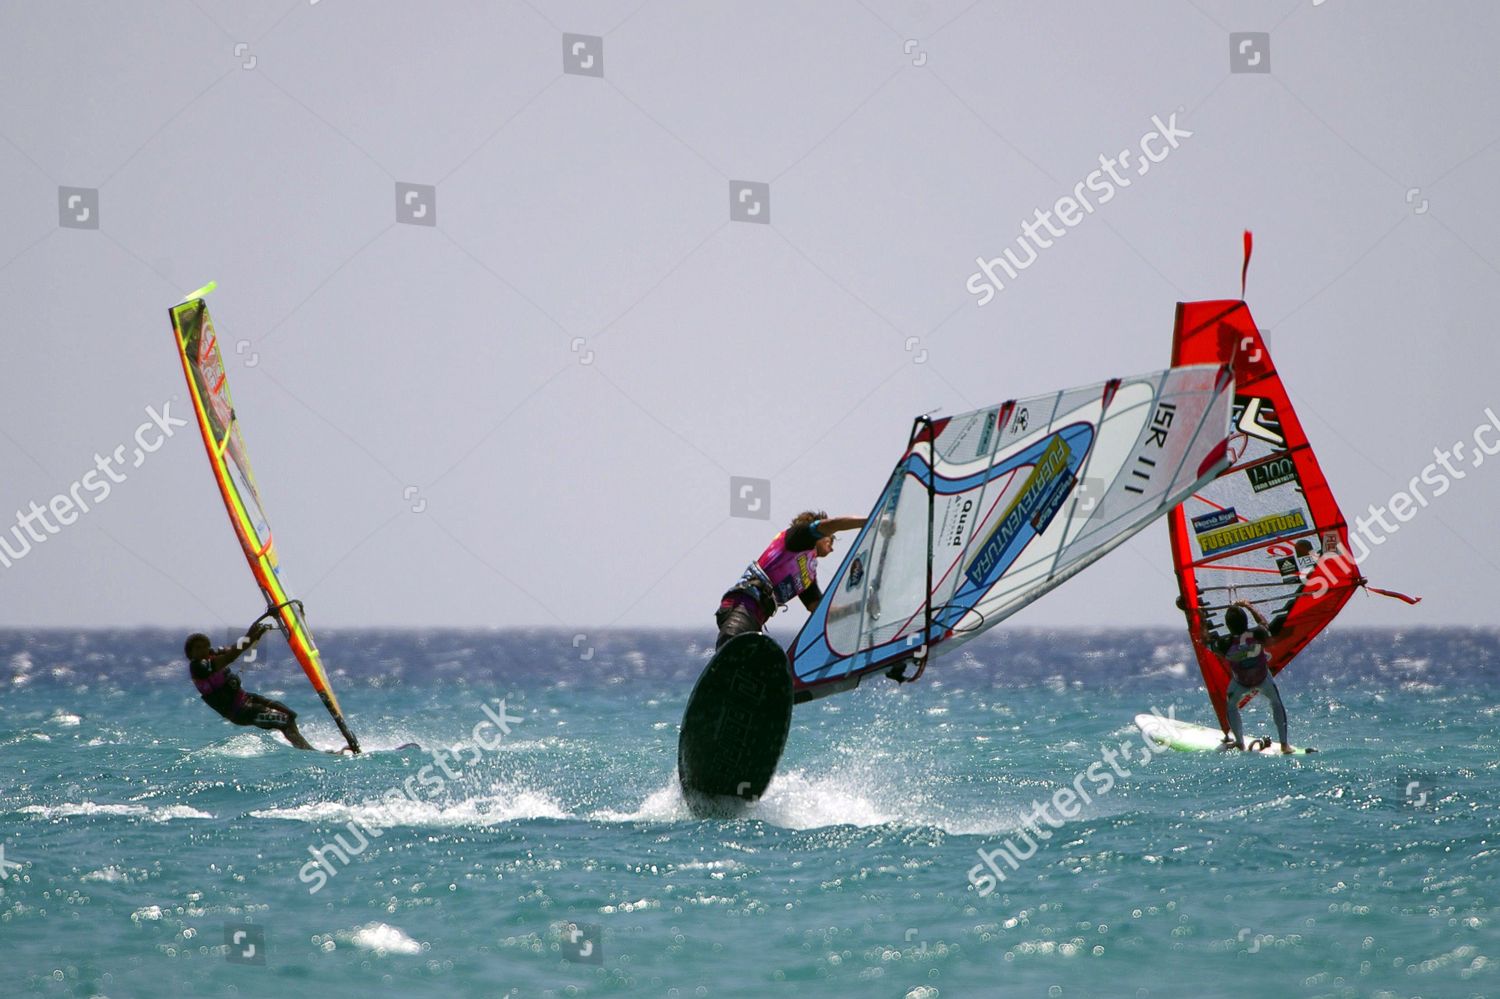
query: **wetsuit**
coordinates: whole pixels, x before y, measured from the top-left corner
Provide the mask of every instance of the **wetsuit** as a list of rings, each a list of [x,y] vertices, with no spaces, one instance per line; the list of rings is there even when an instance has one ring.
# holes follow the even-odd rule
[[[1282,745],[1288,745],[1288,717],[1278,690],[1269,671],[1270,658],[1263,645],[1272,638],[1272,632],[1259,625],[1239,635],[1219,639],[1212,643],[1214,650],[1225,659],[1230,668],[1231,678],[1226,691],[1226,712],[1236,743],[1243,744],[1243,725],[1239,705],[1240,699],[1258,690],[1270,701],[1279,740]]]
[[[198,659],[190,662],[190,675],[203,700],[213,709],[234,724],[284,732],[291,727],[297,716],[293,710],[281,703],[243,690],[238,677],[231,671],[228,664],[215,669],[210,659]]]
[[[715,648],[720,648],[736,635],[763,631],[767,620],[784,604],[796,596],[811,611],[823,597],[816,581],[817,564],[816,547],[821,536],[817,529],[818,521],[786,530],[776,536],[757,560],[748,567],[738,583],[724,594],[715,617],[719,632]]]

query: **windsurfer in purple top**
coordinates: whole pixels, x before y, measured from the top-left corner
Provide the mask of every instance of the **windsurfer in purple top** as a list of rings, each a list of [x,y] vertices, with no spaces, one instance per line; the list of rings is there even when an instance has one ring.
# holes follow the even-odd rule
[[[767,620],[782,606],[796,596],[810,612],[817,607],[823,596],[817,582],[817,560],[832,553],[835,533],[863,528],[867,520],[861,517],[828,518],[824,511],[804,511],[796,516],[787,529],[776,536],[758,559],[749,566],[739,581],[723,597],[716,615],[719,633],[715,648],[720,648],[736,635],[763,631]]]
[[[290,744],[299,749],[315,749],[301,734],[296,723],[296,712],[279,702],[242,690],[238,677],[228,667],[245,651],[254,646],[264,634],[275,627],[269,622],[263,620],[256,623],[242,639],[229,648],[214,649],[207,635],[196,633],[189,636],[183,649],[190,663],[190,676],[205,703],[234,724],[280,731]]]

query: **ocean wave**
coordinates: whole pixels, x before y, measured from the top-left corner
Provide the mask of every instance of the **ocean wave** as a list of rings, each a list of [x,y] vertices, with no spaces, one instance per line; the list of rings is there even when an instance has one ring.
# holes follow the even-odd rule
[[[164,822],[180,819],[214,819],[215,815],[184,805],[172,805],[153,808],[138,804],[102,804],[87,801],[78,803],[65,803],[54,805],[30,805],[19,809],[20,813],[37,815],[50,820],[78,817],[87,817],[108,815],[141,818],[154,822]]]
[[[557,800],[546,794],[528,789],[517,789],[450,802],[414,801],[404,797],[379,798],[354,804],[335,802],[312,802],[296,806],[252,811],[250,816],[320,824],[339,824],[357,822],[367,828],[488,826],[530,819],[560,819],[570,817]]]
[[[277,747],[269,741],[269,737],[248,733],[241,733],[233,736],[221,743],[207,747],[200,752],[210,756],[219,756],[238,759],[259,757],[276,751]]]

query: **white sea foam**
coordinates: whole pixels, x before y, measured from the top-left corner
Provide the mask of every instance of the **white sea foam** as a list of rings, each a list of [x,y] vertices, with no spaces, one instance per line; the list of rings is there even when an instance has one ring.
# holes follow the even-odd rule
[[[840,825],[871,826],[897,821],[901,818],[897,812],[881,804],[877,793],[864,780],[851,780],[849,774],[818,773],[815,777],[800,770],[792,770],[776,777],[767,797],[756,803],[750,816],[787,828],[800,830]]]
[[[922,793],[922,775],[908,768],[891,767],[876,758],[854,768],[846,764],[814,773],[796,767],[778,774],[762,800],[749,804],[739,818],[799,831],[841,826],[870,827],[889,825],[901,827],[939,829],[951,835],[994,836],[1008,834],[1024,826],[1035,801],[1049,800],[1055,788],[1039,785],[1032,790],[1000,789],[988,800],[970,800],[970,806],[958,811]],[[675,774],[665,785],[650,793],[636,810],[604,809],[588,814],[587,819],[604,822],[698,822],[686,804]],[[1083,816],[1091,818],[1120,811],[1124,803],[1101,796],[1084,807]]]
[[[235,734],[220,744],[208,747],[201,752],[208,755],[235,758],[251,758],[265,755],[274,752],[276,747],[259,735],[248,733]]]
[[[1180,660],[1167,663],[1158,667],[1148,667],[1140,674],[1144,678],[1154,678],[1159,677],[1182,678],[1188,675],[1188,664]]]
[[[837,825],[880,825],[890,819],[858,793],[852,793],[845,781],[810,779],[798,771],[777,776],[771,793],[766,799],[750,804],[739,817],[793,829],[809,829]],[[589,818],[606,822],[659,822],[696,821],[675,778],[649,795],[635,811],[604,809],[591,814]]]
[[[81,880],[110,883],[128,882],[129,878],[125,871],[115,866],[110,866],[85,874]]]
[[[338,933],[338,938],[364,950],[370,951],[380,957],[388,954],[415,955],[424,951],[429,945],[415,940],[399,928],[381,922],[373,922],[363,926]]]
[[[692,816],[683,797],[675,776],[670,782],[649,795],[636,811],[622,811],[611,809],[603,809],[588,815],[590,819],[605,822],[665,822],[689,820]]]

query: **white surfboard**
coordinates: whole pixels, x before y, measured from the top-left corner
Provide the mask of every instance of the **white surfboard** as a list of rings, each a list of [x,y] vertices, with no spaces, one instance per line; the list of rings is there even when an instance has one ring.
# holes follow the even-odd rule
[[[1154,745],[1180,752],[1216,752],[1225,750],[1222,734],[1219,730],[1154,714],[1141,714],[1134,717],[1135,724]],[[1261,737],[1254,739],[1247,738],[1247,747],[1253,747],[1252,751],[1268,755],[1282,755],[1279,744],[1272,737]],[[1294,748],[1295,756],[1317,751],[1305,748]]]

